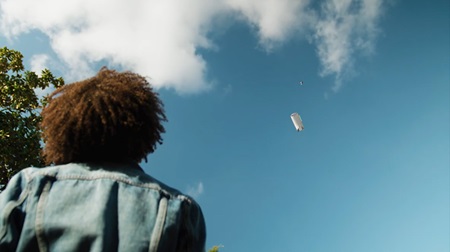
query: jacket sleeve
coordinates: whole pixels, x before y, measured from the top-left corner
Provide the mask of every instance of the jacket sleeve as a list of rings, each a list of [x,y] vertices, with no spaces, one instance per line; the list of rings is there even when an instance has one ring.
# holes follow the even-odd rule
[[[12,177],[5,189],[5,190],[0,193],[0,251],[15,251],[19,240],[23,225],[25,215],[24,208],[27,195],[27,180],[24,172],[20,172]]]
[[[177,247],[177,251],[179,252],[183,251],[188,252],[205,252],[206,233],[206,229],[204,217],[200,207],[195,201],[191,200],[192,201],[185,201],[183,205],[180,232],[179,242]]]

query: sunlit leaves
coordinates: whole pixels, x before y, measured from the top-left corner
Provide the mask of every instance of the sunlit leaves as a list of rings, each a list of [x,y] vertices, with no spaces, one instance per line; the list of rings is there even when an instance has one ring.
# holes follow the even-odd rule
[[[223,248],[223,245],[217,245],[213,246],[211,249],[210,248],[208,252],[219,252],[219,250],[222,246]]]
[[[49,87],[57,88],[65,84],[63,78],[55,78],[47,68],[41,72],[40,76],[34,72],[25,70],[23,63],[23,55],[19,52],[5,47],[0,49],[0,185],[6,184],[10,177],[19,170],[31,166],[42,166],[43,162],[40,154],[41,150],[41,132],[39,125],[41,119],[40,110],[47,101],[47,97],[38,98],[35,92],[37,88],[43,89]]]

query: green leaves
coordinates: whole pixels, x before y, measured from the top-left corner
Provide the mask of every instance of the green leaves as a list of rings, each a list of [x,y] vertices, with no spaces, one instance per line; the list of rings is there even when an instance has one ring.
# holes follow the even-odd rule
[[[223,245],[217,245],[213,246],[211,249],[210,248],[208,252],[219,252],[219,248],[224,247]]]
[[[23,59],[23,55],[19,52],[5,47],[0,49],[0,185],[5,185],[13,174],[22,169],[31,166],[43,166],[43,161],[41,155],[41,132],[39,125],[41,119],[40,110],[47,101],[47,97],[38,98],[35,92],[37,88],[44,89],[48,87],[52,87],[56,88],[64,85],[64,81],[61,77],[57,78],[47,69],[43,69],[40,76],[33,72],[24,70]]]
[[[5,73],[10,70],[14,72],[17,72],[25,70],[24,69],[23,63],[22,58],[23,60],[23,56],[20,52],[13,50],[11,50],[6,47],[0,49],[0,73]]]

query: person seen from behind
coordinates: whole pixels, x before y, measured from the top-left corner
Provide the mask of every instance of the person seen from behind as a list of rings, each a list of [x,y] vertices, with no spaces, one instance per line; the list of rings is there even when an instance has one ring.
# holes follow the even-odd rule
[[[145,173],[139,164],[163,142],[161,134],[165,132],[162,122],[167,121],[162,102],[144,77],[132,72],[120,72],[103,68],[94,77],[61,87],[51,94],[49,102],[42,112],[42,126],[44,142],[43,156],[48,166],[43,168],[26,168],[14,176],[0,195],[0,251],[147,251],[190,252],[205,251],[206,230],[204,219],[200,206],[191,198],[168,186]]]

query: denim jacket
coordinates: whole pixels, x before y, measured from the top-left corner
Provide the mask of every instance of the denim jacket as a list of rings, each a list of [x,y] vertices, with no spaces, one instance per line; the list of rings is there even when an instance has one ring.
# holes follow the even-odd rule
[[[201,209],[194,200],[167,186],[148,175],[136,164],[70,164],[55,166],[40,169],[36,168],[24,169],[13,177],[4,191],[0,193],[0,251],[151,251],[190,251],[195,252],[204,250],[206,235],[205,224]]]

